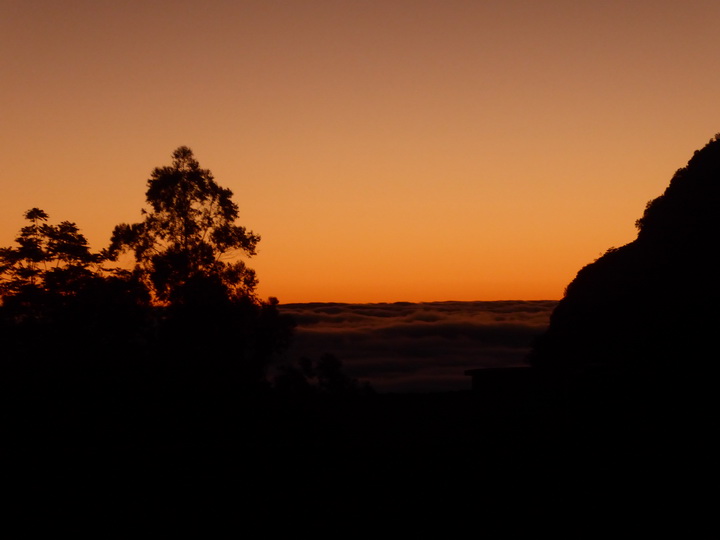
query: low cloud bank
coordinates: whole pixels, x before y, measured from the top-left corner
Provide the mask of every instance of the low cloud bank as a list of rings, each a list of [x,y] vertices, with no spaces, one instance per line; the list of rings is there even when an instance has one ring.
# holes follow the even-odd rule
[[[470,380],[463,372],[472,368],[523,365],[534,339],[546,330],[556,301],[514,301],[352,304],[326,303],[286,304],[279,306],[282,312],[292,316],[298,324],[293,345],[284,360],[291,363],[304,356],[316,359],[325,353],[333,354],[341,360],[348,375],[369,383],[379,392],[420,392],[470,389]]]

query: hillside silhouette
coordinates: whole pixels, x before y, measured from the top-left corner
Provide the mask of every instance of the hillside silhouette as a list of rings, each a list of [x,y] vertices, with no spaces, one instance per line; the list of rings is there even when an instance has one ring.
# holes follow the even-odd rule
[[[720,282],[717,275],[717,242],[720,235],[718,212],[720,205],[720,134],[700,150],[696,151],[686,166],[677,171],[663,194],[649,202],[641,218],[637,220],[638,235],[634,241],[618,248],[611,248],[597,260],[581,269],[567,288],[564,297],[553,312],[547,332],[537,341],[531,359],[534,366],[545,368],[596,366],[650,370],[671,370],[676,373],[704,369],[710,362],[707,355],[716,348],[715,333],[719,320],[715,306],[720,298]]]
[[[676,172],[662,195],[650,201],[637,223],[638,238],[624,246],[613,248],[578,272],[552,314],[547,331],[537,339],[529,359],[556,405],[555,410],[594,440],[618,449],[621,455],[634,455],[664,461],[658,468],[675,473],[706,475],[710,460],[716,410],[714,380],[719,317],[716,306],[720,296],[720,282],[717,275],[717,242],[720,235],[720,135],[716,135],[703,149],[696,151],[686,166]]]

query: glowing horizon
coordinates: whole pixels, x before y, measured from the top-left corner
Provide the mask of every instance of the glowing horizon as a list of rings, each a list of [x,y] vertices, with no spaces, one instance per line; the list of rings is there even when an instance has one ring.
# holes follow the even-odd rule
[[[258,255],[247,263],[258,272],[260,297],[276,296],[283,303],[559,299],[576,272],[611,247],[632,241],[646,202],[662,194],[673,174],[720,129],[717,103],[720,79],[712,54],[719,44],[720,3],[706,1],[571,2],[394,0],[361,2],[168,1],[110,4],[80,0],[69,2],[2,2],[0,53],[4,76],[0,92],[5,107],[0,132],[3,159],[0,246],[11,245],[27,208],[42,207],[53,221],[75,221],[96,251],[106,246],[116,223],[138,221],[151,169],[168,164],[173,149],[186,144],[222,186],[232,189],[240,209],[240,223],[262,236]]]

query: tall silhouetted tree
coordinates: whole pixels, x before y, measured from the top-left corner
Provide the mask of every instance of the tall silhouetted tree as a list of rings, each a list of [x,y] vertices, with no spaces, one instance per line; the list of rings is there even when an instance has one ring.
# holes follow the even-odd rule
[[[236,255],[253,256],[260,237],[236,224],[239,208],[232,200],[232,192],[216,183],[210,171],[201,168],[189,148],[183,146],[173,151],[173,165],[154,169],[147,183],[146,200],[150,210],[143,210],[144,219],[141,223],[117,225],[113,233],[109,254],[113,258],[126,250],[133,251],[136,262],[136,269],[150,287],[157,301],[170,304],[192,302],[206,296],[213,289],[216,294],[233,298],[253,296],[257,282],[255,274]]]
[[[153,356],[167,359],[181,386],[197,388],[202,386],[216,393],[220,387],[235,388],[239,385],[256,385],[264,381],[267,364],[277,350],[287,345],[293,322],[277,313],[277,301],[262,302],[256,296],[257,275],[238,256],[254,256],[259,236],[237,224],[238,206],[232,199],[232,191],[217,184],[209,170],[201,168],[189,148],[183,146],[174,150],[172,165],[154,169],[147,183],[146,200],[149,208],[143,211],[144,219],[139,223],[117,225],[114,230],[108,255],[113,260],[126,251],[131,251],[135,259],[134,273],[147,285],[159,310],[157,337]]]

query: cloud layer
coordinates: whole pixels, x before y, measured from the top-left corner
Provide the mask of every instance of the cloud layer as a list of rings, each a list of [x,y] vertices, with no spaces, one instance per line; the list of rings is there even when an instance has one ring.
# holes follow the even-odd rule
[[[287,304],[281,306],[282,312],[292,316],[298,323],[295,340],[286,357],[286,361],[294,361],[303,356],[317,359],[324,353],[334,354],[343,362],[348,375],[371,384],[377,390],[383,392],[419,392],[469,389],[471,380],[463,371],[474,368],[522,365],[535,337],[545,330],[556,301],[515,301],[353,304],[327,303]]]

